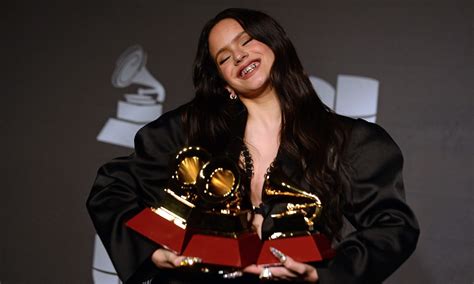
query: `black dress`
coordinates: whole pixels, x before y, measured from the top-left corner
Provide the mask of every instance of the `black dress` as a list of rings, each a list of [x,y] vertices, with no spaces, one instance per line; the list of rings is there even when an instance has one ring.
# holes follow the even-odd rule
[[[344,237],[336,248],[336,258],[318,267],[319,283],[380,283],[396,270],[410,255],[415,249],[419,233],[418,223],[412,211],[405,202],[402,175],[403,159],[399,148],[387,133],[379,126],[360,119],[356,120],[341,116],[336,116],[349,132],[348,143],[342,158],[352,169],[351,173],[343,183],[345,196],[344,216],[356,230]],[[178,270],[159,270],[151,261],[151,254],[160,247],[126,227],[124,223],[146,207],[153,206],[159,198],[171,175],[169,163],[180,149],[186,146],[181,116],[185,105],[164,115],[140,129],[135,138],[135,152],[129,156],[115,159],[101,167],[87,202],[87,206],[96,230],[111,258],[120,278],[126,283],[139,283],[152,279],[154,283],[227,283],[220,279]],[[301,183],[296,170],[296,163],[279,151],[277,158],[287,176],[292,177],[292,182]],[[236,117],[235,139],[242,139],[248,114],[244,109]],[[230,283],[247,283],[258,282],[258,277],[247,275]],[[266,224],[265,219],[261,229],[271,233],[271,224]]]

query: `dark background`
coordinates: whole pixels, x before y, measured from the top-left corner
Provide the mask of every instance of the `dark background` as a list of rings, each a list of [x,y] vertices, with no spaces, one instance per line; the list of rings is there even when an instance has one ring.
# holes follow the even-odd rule
[[[149,55],[147,67],[165,87],[167,94],[164,109],[169,110],[192,98],[191,68],[200,30],[206,20],[226,7],[246,7],[266,11],[283,25],[296,47],[308,73],[319,77],[335,85],[338,74],[350,74],[376,78],[380,83],[377,122],[391,134],[404,152],[407,199],[419,218],[422,232],[416,252],[386,283],[470,283],[474,282],[473,185],[473,123],[474,55],[474,1],[449,0],[443,1],[403,0],[317,1],[213,1],[113,1],[101,2],[19,1],[1,6],[2,52],[4,65],[1,78],[3,93],[0,105],[1,146],[3,157],[0,170],[2,183],[0,201],[0,283],[92,283],[91,271],[95,233],[85,208],[85,201],[99,166],[114,157],[128,154],[132,150],[95,141],[107,118],[116,115],[116,103],[127,90],[115,89],[109,82],[116,59],[127,47],[139,43]]]

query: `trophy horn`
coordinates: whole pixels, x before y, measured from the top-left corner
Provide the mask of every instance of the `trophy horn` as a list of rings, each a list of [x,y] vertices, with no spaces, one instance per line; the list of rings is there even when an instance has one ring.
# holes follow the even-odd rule
[[[275,219],[293,217],[297,214],[302,215],[309,230],[313,230],[315,221],[319,216],[322,209],[322,205],[320,199],[316,194],[308,192],[290,183],[288,178],[283,177],[281,173],[271,172],[265,176],[263,195],[270,199],[277,199],[287,203],[286,211],[278,214],[272,214],[271,217]]]
[[[205,206],[214,209],[238,209],[241,200],[240,187],[240,173],[238,168],[234,162],[228,158],[224,157],[215,157],[208,163],[203,166],[199,174],[199,179],[197,188],[200,199],[203,201]]]
[[[202,148],[198,147],[187,147],[179,151],[175,159],[175,171],[172,176],[172,180],[174,184],[173,189],[177,190],[180,194],[185,196],[191,202],[196,200],[198,196],[197,197],[196,187],[199,173],[205,164],[210,160],[211,156],[207,151]]]

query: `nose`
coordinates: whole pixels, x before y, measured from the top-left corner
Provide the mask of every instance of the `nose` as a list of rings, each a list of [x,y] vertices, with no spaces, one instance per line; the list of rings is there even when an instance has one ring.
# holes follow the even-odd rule
[[[245,59],[248,55],[248,53],[242,50],[236,50],[233,55],[235,65],[237,65]]]

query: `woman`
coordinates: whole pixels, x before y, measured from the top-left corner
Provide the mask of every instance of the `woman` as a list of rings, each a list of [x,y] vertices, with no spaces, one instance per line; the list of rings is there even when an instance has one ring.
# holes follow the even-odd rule
[[[300,281],[311,283],[380,283],[401,265],[415,249],[419,231],[416,219],[404,200],[402,176],[402,156],[398,147],[384,130],[377,125],[336,115],[320,101],[303,69],[292,44],[279,24],[267,15],[260,12],[243,9],[226,9],[206,24],[201,34],[194,66],[194,82],[196,96],[190,103],[165,114],[139,131],[135,139],[135,153],[128,157],[116,159],[101,168],[88,201],[88,208],[97,230],[121,278],[125,283],[134,283],[154,278],[157,283],[183,283],[219,280],[189,273],[177,273],[176,267],[196,260],[177,255],[145,239],[126,228],[123,223],[148,206],[154,205],[171,175],[167,163],[182,147],[198,144],[216,155],[225,154],[237,162],[244,161],[244,175],[248,180],[248,199],[257,209],[252,222],[255,229],[263,238],[272,233],[272,225],[266,217],[273,209],[262,197],[262,189],[265,173],[275,168],[281,169],[292,181],[306,190],[316,193],[324,205],[318,229],[336,242],[336,257],[324,265],[313,265],[296,262],[289,256],[274,252],[282,261],[281,266],[269,268],[253,265],[244,269],[244,277],[233,280],[243,282],[258,281],[258,277],[277,281],[281,280]],[[355,231],[341,238],[341,232],[344,218],[351,223]]]

